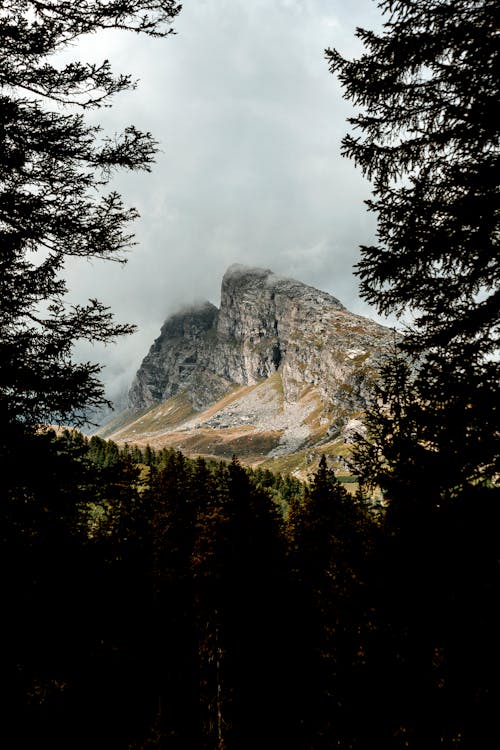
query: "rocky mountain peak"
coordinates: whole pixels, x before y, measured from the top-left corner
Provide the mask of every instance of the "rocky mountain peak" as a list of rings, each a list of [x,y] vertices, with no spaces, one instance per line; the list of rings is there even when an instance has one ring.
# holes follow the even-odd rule
[[[168,317],[140,367],[129,392],[129,408],[103,427],[100,433],[120,442],[176,447],[192,455],[230,458],[234,453],[250,465],[262,465],[278,471],[292,468],[305,478],[309,463],[325,453],[337,468],[345,468],[344,459],[349,444],[362,428],[361,415],[376,375],[378,358],[393,345],[394,331],[349,311],[333,296],[295,280],[280,276],[267,269],[232,265],[222,279],[220,308],[206,301],[183,309]]]
[[[203,357],[210,332],[214,333],[218,315],[218,308],[207,300],[202,302],[182,308],[167,318],[161,329],[160,336],[155,340],[137,372],[129,392],[129,405],[136,410],[152,406],[174,395],[181,389],[188,388],[203,364]]]
[[[231,305],[234,299],[243,300],[253,306],[267,300],[274,301],[276,296],[299,300],[303,304],[308,304],[312,307],[323,305],[345,309],[339,300],[329,294],[297,280],[276,274],[270,270],[257,267],[251,267],[239,264],[232,264],[223,276],[221,288],[221,310]]]
[[[367,319],[349,312],[338,300],[327,293],[297,281],[274,274],[270,269],[256,268],[235,264],[228,268],[222,280],[220,309],[207,302],[178,311],[166,320],[157,339],[142,363],[129,393],[129,401],[132,409],[143,409],[159,403],[180,392],[186,393],[193,407],[199,410],[215,402],[234,385],[254,385],[280,370],[285,401],[294,402],[305,387],[313,386],[325,397],[350,401],[352,406],[363,403],[364,380],[373,366],[374,359],[389,342],[391,331]]]

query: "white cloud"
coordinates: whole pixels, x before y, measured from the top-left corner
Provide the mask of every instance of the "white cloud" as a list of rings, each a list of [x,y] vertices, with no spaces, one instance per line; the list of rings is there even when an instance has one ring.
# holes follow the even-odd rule
[[[85,38],[73,52],[88,60],[109,57],[115,69],[141,79],[138,88],[117,98],[113,107],[96,114],[107,130],[118,131],[131,122],[155,135],[162,147],[152,174],[120,174],[114,181],[127,202],[138,207],[142,217],[134,226],[139,245],[133,249],[124,268],[111,264],[74,262],[67,271],[73,300],[95,296],[111,306],[119,319],[138,323],[138,334],[105,350],[80,350],[80,356],[99,357],[108,365],[104,376],[112,393],[131,377],[158,332],[165,316],[182,302],[206,297],[218,304],[220,280],[227,266],[234,262],[262,265],[327,290],[353,310],[367,314],[368,308],[357,298],[357,283],[352,274],[358,245],[372,240],[375,224],[362,205],[370,190],[353,164],[340,157],[340,139],[347,129],[346,118],[350,110],[324,59],[324,47],[335,46],[347,55],[358,49],[353,29],[360,24],[372,29],[378,22],[378,12],[372,0],[215,0],[186,0],[176,23],[177,35],[161,41],[115,33]]]

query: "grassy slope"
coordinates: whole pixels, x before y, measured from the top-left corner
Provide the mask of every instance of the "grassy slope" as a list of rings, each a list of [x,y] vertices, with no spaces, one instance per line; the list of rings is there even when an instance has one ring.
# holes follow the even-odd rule
[[[204,424],[223,410],[251,409],[256,404],[269,404],[278,417],[284,413],[283,390],[280,372],[271,377],[251,386],[235,386],[225,397],[202,412],[195,412],[186,393],[180,393],[157,406],[138,414],[129,412],[119,415],[99,431],[101,436],[110,438],[119,443],[133,443],[143,446],[150,444],[153,448],[170,447],[180,449],[187,455],[229,459],[235,454],[247,465],[264,467],[274,472],[290,473],[304,479],[315,470],[323,452],[326,456],[330,465],[348,478],[349,473],[339,458],[348,454],[350,448],[340,439],[328,439],[327,429],[333,415],[312,386],[305,388],[297,401],[308,410],[303,422],[309,430],[309,437],[304,445],[291,454],[270,458],[267,454],[278,447],[285,430],[277,426],[260,424],[241,423],[218,429]],[[348,489],[354,489],[354,485],[350,482]]]

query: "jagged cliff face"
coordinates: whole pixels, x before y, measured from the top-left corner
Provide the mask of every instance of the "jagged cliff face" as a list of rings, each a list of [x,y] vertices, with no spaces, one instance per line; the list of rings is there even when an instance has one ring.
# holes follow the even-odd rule
[[[208,302],[181,311],[167,320],[137,374],[129,394],[130,406],[135,409],[149,408],[184,390],[195,410],[199,410],[218,400],[233,385],[253,385],[280,370],[285,401],[294,402],[306,386],[314,386],[325,399],[335,401],[345,410],[364,404],[367,382],[372,372],[375,359],[391,340],[392,332],[368,319],[352,314],[335,297],[294,280],[280,277],[267,270],[234,265],[229,268],[222,281],[220,310]]]
[[[207,302],[178,312],[167,320],[136,375],[129,394],[130,409],[102,428],[99,434],[117,441],[180,449],[189,455],[229,458],[234,454],[250,465],[262,465],[277,471],[292,471],[305,478],[311,464],[324,452],[334,466],[345,472],[345,458],[354,435],[362,428],[360,418],[375,374],[377,359],[392,343],[394,335],[392,331],[365,318],[352,314],[336,298],[299,282],[277,276],[270,271],[236,265],[230,267],[223,278],[220,309]]]
[[[134,409],[142,409],[153,406],[173,396],[180,390],[198,391],[197,377],[206,367],[207,359],[217,321],[218,309],[208,301],[198,306],[185,308],[168,318],[162,326],[160,336],[156,339],[136,375],[129,393],[129,404]]]

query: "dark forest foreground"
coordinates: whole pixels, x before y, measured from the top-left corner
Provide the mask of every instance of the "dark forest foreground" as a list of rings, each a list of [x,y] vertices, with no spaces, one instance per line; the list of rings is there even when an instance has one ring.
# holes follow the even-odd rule
[[[114,444],[70,432],[34,436],[22,471],[5,472],[7,490],[2,505],[4,536],[4,706],[7,719],[2,726],[2,744],[12,750],[36,747],[133,750],[160,748],[367,748],[481,748],[497,734],[494,722],[498,619],[498,510],[491,491],[481,489],[446,509],[400,515],[377,511],[347,494],[323,461],[308,485],[268,472],[245,470],[239,465],[188,460],[176,451],[120,450]]]

